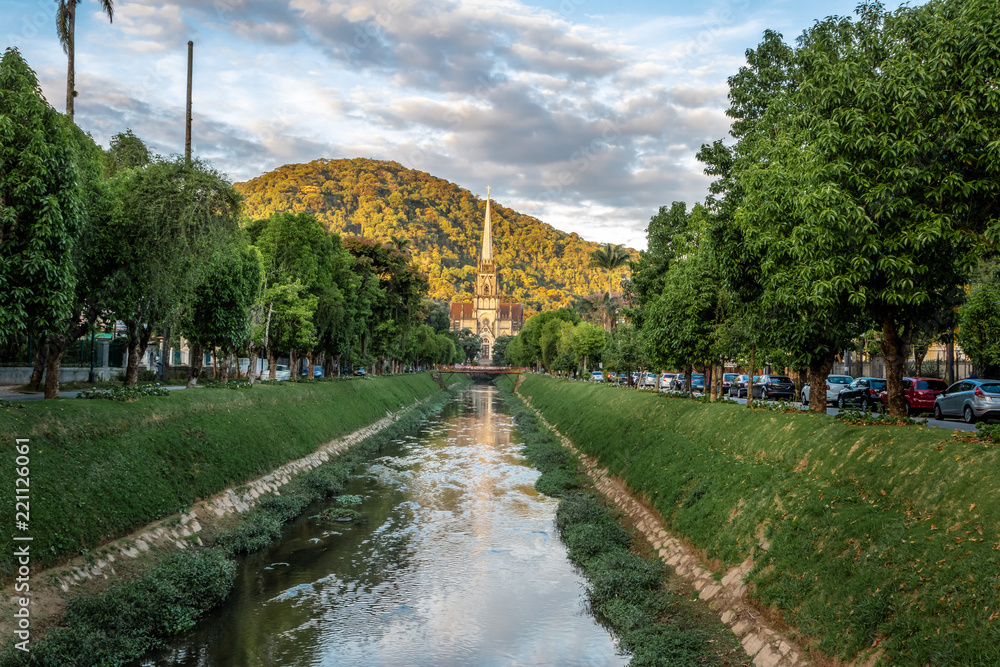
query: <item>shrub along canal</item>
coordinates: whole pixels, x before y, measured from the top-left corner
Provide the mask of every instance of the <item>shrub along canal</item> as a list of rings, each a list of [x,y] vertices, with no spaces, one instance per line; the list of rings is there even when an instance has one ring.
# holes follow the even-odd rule
[[[533,487],[539,473],[524,460],[514,423],[494,386],[475,385],[412,433],[404,436],[354,478],[344,495],[360,497],[361,522],[339,522],[323,516],[324,511],[350,505],[349,497],[316,505],[286,528],[281,542],[250,557],[241,566],[234,590],[225,605],[207,615],[193,631],[174,640],[170,647],[138,663],[144,666],[210,667],[284,665],[480,665],[547,664],[591,666],[627,664],[608,632],[588,613],[583,579],[573,568],[553,527],[557,501],[537,493]]]

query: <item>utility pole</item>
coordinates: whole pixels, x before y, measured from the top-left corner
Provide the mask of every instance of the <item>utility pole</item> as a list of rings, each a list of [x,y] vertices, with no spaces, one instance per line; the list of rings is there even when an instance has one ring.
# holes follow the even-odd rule
[[[186,123],[185,154],[185,164],[190,167],[191,159],[192,127],[192,92],[193,70],[193,41],[188,41],[187,79]]]

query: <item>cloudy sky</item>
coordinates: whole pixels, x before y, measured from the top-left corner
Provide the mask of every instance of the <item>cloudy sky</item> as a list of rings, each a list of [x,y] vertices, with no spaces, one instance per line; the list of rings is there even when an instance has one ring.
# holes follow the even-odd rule
[[[77,23],[77,122],[105,147],[112,135],[129,127],[161,154],[182,153],[187,40],[195,41],[194,150],[238,182],[286,164],[323,158],[364,157],[392,160],[455,182],[484,197],[488,184],[499,202],[591,240],[645,247],[645,226],[658,207],[679,199],[692,204],[704,198],[708,181],[694,155],[701,144],[726,136],[726,79],[743,64],[745,49],[755,46],[766,28],[780,30],[789,41],[822,15],[850,14],[858,0],[700,0],[372,0],[366,3],[324,0],[117,0],[113,24],[100,11],[98,1],[82,0]],[[0,47],[17,46],[38,74],[46,97],[60,111],[65,107],[65,56],[55,36],[55,0],[4,0],[0,5]]]

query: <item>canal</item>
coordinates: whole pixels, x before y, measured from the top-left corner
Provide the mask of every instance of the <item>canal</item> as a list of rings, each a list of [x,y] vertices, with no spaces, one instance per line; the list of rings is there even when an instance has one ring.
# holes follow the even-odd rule
[[[539,473],[523,460],[517,430],[495,387],[475,384],[415,431],[397,439],[386,453],[357,474],[344,494],[360,496],[361,523],[330,522],[319,515],[337,501],[316,505],[286,528],[280,543],[247,559],[241,566],[234,590],[226,604],[203,619],[192,632],[176,639],[169,648],[137,664],[147,667],[395,666],[506,665],[614,666],[627,664],[629,657],[620,655],[611,635],[588,613],[582,578],[575,572],[553,527],[557,502],[532,488]]]

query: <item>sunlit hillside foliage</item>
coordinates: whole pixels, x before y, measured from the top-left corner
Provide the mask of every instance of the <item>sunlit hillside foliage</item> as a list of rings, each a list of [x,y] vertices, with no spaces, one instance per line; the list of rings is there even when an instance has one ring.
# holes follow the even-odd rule
[[[485,201],[452,183],[392,162],[361,158],[314,161],[310,163],[287,165],[235,187],[245,196],[248,216],[259,219],[276,212],[312,212],[329,230],[386,242],[395,237],[409,239],[414,258],[430,279],[430,297],[444,301],[471,298],[482,236]],[[607,290],[606,272],[589,266],[589,256],[599,245],[560,230],[531,217],[492,202],[494,254],[498,262],[502,288],[532,312],[568,305],[574,295],[589,295]]]

